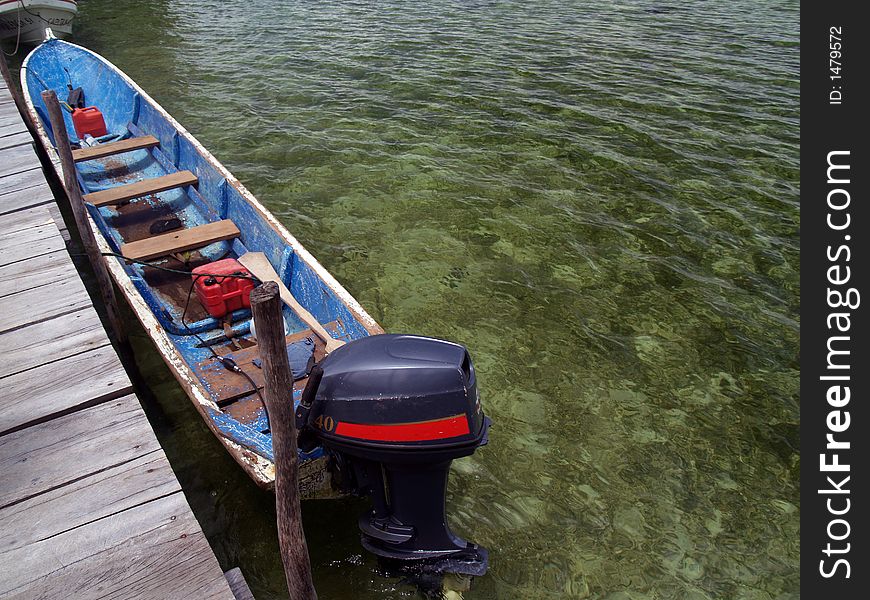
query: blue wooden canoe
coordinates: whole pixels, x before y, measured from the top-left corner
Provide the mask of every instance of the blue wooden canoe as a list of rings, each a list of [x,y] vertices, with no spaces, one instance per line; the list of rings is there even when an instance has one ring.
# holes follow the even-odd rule
[[[292,294],[335,338],[348,341],[384,331],[347,292],[246,188],[173,118],[126,75],[101,56],[79,46],[51,38],[36,48],[22,64],[21,79],[26,101],[48,155],[61,175],[55,144],[68,142],[74,149],[79,186],[88,204],[91,224],[103,253],[111,252],[143,258],[144,262],[182,270],[250,252],[263,252]],[[255,363],[256,347],[249,330],[250,310],[232,312],[229,338],[224,320],[210,317],[195,297],[188,301],[191,277],[108,256],[107,268],[166,362],[212,431],[256,483],[268,488],[274,481],[272,442],[262,404],[247,379],[221,367],[208,347],[232,358],[259,384],[263,377]],[[65,113],[70,140],[55,140],[40,92],[51,88],[62,101],[68,95],[67,83],[83,88],[87,106],[96,106],[104,116],[107,132],[90,148],[77,139],[70,115]],[[329,497],[332,493],[322,449],[300,454],[300,486],[304,497]],[[323,343],[285,306],[289,345],[314,342],[316,359],[323,355]],[[151,224],[179,219],[183,228],[164,234],[152,233]],[[186,243],[174,251],[161,236],[180,234]],[[298,402],[305,379],[294,384],[294,400]]]

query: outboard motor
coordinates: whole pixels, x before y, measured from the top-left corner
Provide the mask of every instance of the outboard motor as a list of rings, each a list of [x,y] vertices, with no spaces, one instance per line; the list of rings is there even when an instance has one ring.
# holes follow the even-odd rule
[[[356,494],[371,496],[374,510],[359,517],[363,546],[374,554],[391,559],[436,562],[441,570],[479,575],[486,571],[487,551],[452,534],[447,524],[445,506],[447,481],[451,460],[469,455],[486,442],[490,420],[484,416],[479,399],[474,370],[467,350],[462,345],[420,336],[383,334],[353,341],[332,352],[312,372],[296,414],[302,448],[321,444],[332,457],[333,481]]]

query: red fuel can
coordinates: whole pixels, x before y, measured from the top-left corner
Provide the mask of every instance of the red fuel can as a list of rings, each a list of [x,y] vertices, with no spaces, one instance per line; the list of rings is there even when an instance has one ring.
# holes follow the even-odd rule
[[[79,139],[83,139],[85,135],[90,135],[94,137],[99,137],[107,134],[107,130],[102,113],[94,106],[83,108],[75,108],[72,114],[72,119],[76,133]]]
[[[243,275],[251,278],[250,274],[236,259],[229,258],[203,265],[192,270],[195,289],[198,299],[212,317],[221,318],[230,312],[244,308],[250,308],[250,293],[254,287],[254,281],[250,279],[242,279],[235,277],[228,277],[228,275]]]

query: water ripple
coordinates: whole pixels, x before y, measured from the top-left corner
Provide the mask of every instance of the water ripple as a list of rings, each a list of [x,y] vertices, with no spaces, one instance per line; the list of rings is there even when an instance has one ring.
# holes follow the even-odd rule
[[[79,39],[126,70],[231,168],[362,302],[388,330],[429,334],[465,342],[476,359],[485,406],[496,422],[491,445],[456,465],[448,500],[455,528],[492,550],[492,572],[475,582],[467,597],[640,598],[795,597],[799,588],[797,426],[799,310],[799,3],[790,0],[768,3],[641,0],[602,4],[471,0],[294,2],[207,0],[121,4],[91,0],[80,5]],[[321,597],[407,597],[410,588],[377,575],[369,558],[360,559],[353,518],[339,519],[327,508],[306,508],[317,528],[307,528]],[[280,594],[282,575],[271,546],[243,532],[246,526],[270,531],[269,518],[224,493],[225,516],[210,538],[225,562],[239,560],[259,599]],[[174,465],[194,460],[182,441]]]

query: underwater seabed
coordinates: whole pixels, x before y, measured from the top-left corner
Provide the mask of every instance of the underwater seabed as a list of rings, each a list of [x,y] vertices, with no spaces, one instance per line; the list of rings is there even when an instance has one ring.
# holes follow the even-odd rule
[[[80,7],[76,38],[122,67],[218,157],[280,218],[388,331],[433,335],[465,343],[474,359],[485,409],[495,422],[488,447],[454,463],[447,497],[452,529],[490,549],[490,573],[473,581],[464,598],[588,598],[614,600],[791,600],[799,597],[799,175],[798,2],[772,6],[741,0],[718,6],[691,0],[661,12],[661,3],[641,0],[594,8],[580,3],[399,3],[284,6],[233,1],[125,5],[89,0]],[[247,483],[235,465],[201,448],[213,444],[160,364],[146,359],[142,366],[162,410],[161,439],[223,567],[240,565],[258,600],[285,595],[269,499]],[[384,576],[359,545],[353,500],[336,511],[310,502],[302,508],[320,598],[407,598],[416,588]]]

